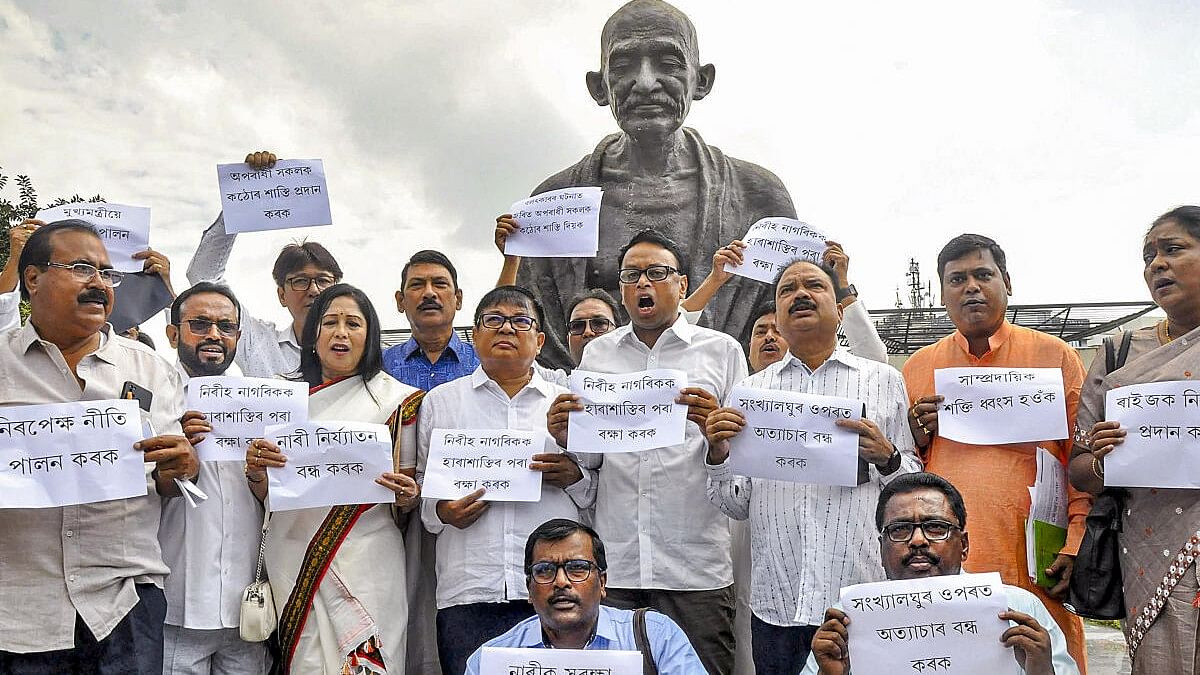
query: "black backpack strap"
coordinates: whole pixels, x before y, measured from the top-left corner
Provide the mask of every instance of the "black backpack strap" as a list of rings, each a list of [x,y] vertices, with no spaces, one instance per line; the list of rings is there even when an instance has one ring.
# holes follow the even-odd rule
[[[1120,346],[1116,358],[1115,370],[1124,367],[1127,360],[1133,335],[1132,331],[1127,331],[1122,334]]]
[[[637,649],[642,653],[643,659],[644,675],[658,675],[658,670],[656,666],[649,642],[646,625],[646,616],[647,608],[640,608],[634,611],[633,620],[634,638]]]
[[[1116,349],[1112,335],[1104,338],[1103,343],[1105,358],[1105,374],[1113,372],[1116,368]]]

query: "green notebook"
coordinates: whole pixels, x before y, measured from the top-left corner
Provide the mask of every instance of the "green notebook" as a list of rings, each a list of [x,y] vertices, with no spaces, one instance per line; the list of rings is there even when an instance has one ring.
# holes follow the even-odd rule
[[[1068,529],[1034,519],[1032,528],[1033,542],[1032,548],[1035,557],[1038,585],[1047,588],[1052,588],[1058,581],[1046,576],[1045,570],[1051,566],[1066,542]]]

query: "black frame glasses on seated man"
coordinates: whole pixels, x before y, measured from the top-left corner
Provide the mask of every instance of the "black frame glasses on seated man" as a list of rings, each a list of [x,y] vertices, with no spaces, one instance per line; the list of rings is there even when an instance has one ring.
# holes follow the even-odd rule
[[[623,268],[619,270],[618,277],[620,283],[629,285],[638,283],[643,273],[650,282],[658,282],[663,281],[668,278],[670,274],[680,272],[677,268],[667,265],[653,264],[644,269],[634,268]]]
[[[564,571],[568,580],[574,583],[581,583],[586,581],[590,578],[593,568],[602,571],[596,563],[590,560],[582,559],[572,559],[561,562],[541,561],[533,563],[526,571],[536,584],[552,584],[556,579],[560,568]]]
[[[587,319],[578,319],[569,321],[567,325],[570,334],[578,336],[583,335],[589,324],[593,333],[597,335],[607,333],[615,327],[614,322],[604,317],[594,317]]]
[[[215,321],[197,318],[199,319],[188,319],[174,325],[178,327],[182,324],[187,324],[191,334],[198,336],[204,336],[208,334],[214,324],[221,335],[228,337],[234,337],[240,328],[239,323],[232,321],[225,320]]]
[[[102,269],[87,263],[62,263],[46,261],[41,266],[70,270],[78,281],[88,281],[98,273],[102,282],[109,287],[115,287],[120,285],[125,273],[111,268]]]
[[[489,313],[480,316],[479,325],[490,330],[498,331],[502,329],[505,323],[510,324],[516,332],[526,332],[532,330],[538,321],[533,317],[525,315],[506,316],[501,314]]]
[[[317,286],[318,291],[322,291],[338,282],[332,275],[321,275],[316,277],[300,276],[286,278],[285,282],[290,289],[297,292],[307,291],[314,282]]]
[[[899,543],[905,543],[910,541],[917,528],[921,529],[924,538],[928,541],[945,541],[956,531],[962,528],[950,522],[942,520],[928,520],[919,522],[897,521],[887,524],[880,534],[892,542]]]

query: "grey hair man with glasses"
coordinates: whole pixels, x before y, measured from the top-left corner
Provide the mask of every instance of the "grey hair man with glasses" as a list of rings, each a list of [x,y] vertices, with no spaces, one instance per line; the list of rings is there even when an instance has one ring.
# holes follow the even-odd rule
[[[243,315],[241,322],[242,333],[236,362],[246,376],[271,377],[293,373],[299,368],[301,348],[299,339],[310,307],[320,292],[341,280],[344,275],[337,261],[324,246],[316,242],[304,241],[284,246],[271,269],[280,304],[290,312],[292,323],[282,327],[252,315]],[[187,278],[192,285],[203,281],[222,282],[237,234],[226,233],[223,212],[203,234],[187,270]],[[274,167],[278,157],[267,151],[248,153],[245,161],[255,170]]]
[[[948,480],[935,474],[920,472],[900,476],[882,489],[875,510],[875,521],[883,570],[888,580],[904,580],[959,574],[969,552],[966,508],[961,494]],[[1009,627],[999,638],[1012,651],[1020,673],[1027,675],[1079,675],[1078,666],[1068,652],[1064,634],[1042,602],[1034,594],[1015,586],[1004,584],[1008,607],[998,617],[1009,622]],[[812,649],[802,675],[851,675],[851,665],[849,656],[850,622],[841,607],[835,604],[827,610],[812,642]]]

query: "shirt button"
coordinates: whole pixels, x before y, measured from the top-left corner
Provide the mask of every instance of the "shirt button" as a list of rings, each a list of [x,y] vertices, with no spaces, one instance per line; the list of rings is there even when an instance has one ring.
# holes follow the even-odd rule
[[[1128,553],[1128,549],[1124,547],[1122,549],[1122,553],[1127,555]]]
[[[71,583],[76,583],[77,579],[76,575],[70,575],[68,578]]]
[[[73,530],[68,530],[65,532],[65,536],[69,538],[73,537]]]
[[[1177,507],[1174,512],[1178,515],[1180,515],[1184,512],[1183,511],[1181,507]]]
[[[1163,553],[1164,557],[1170,557],[1171,552],[1169,550],[1165,549],[1164,548]]]
[[[1128,516],[1132,515],[1131,514],[1131,509],[1127,509],[1126,514]]]

